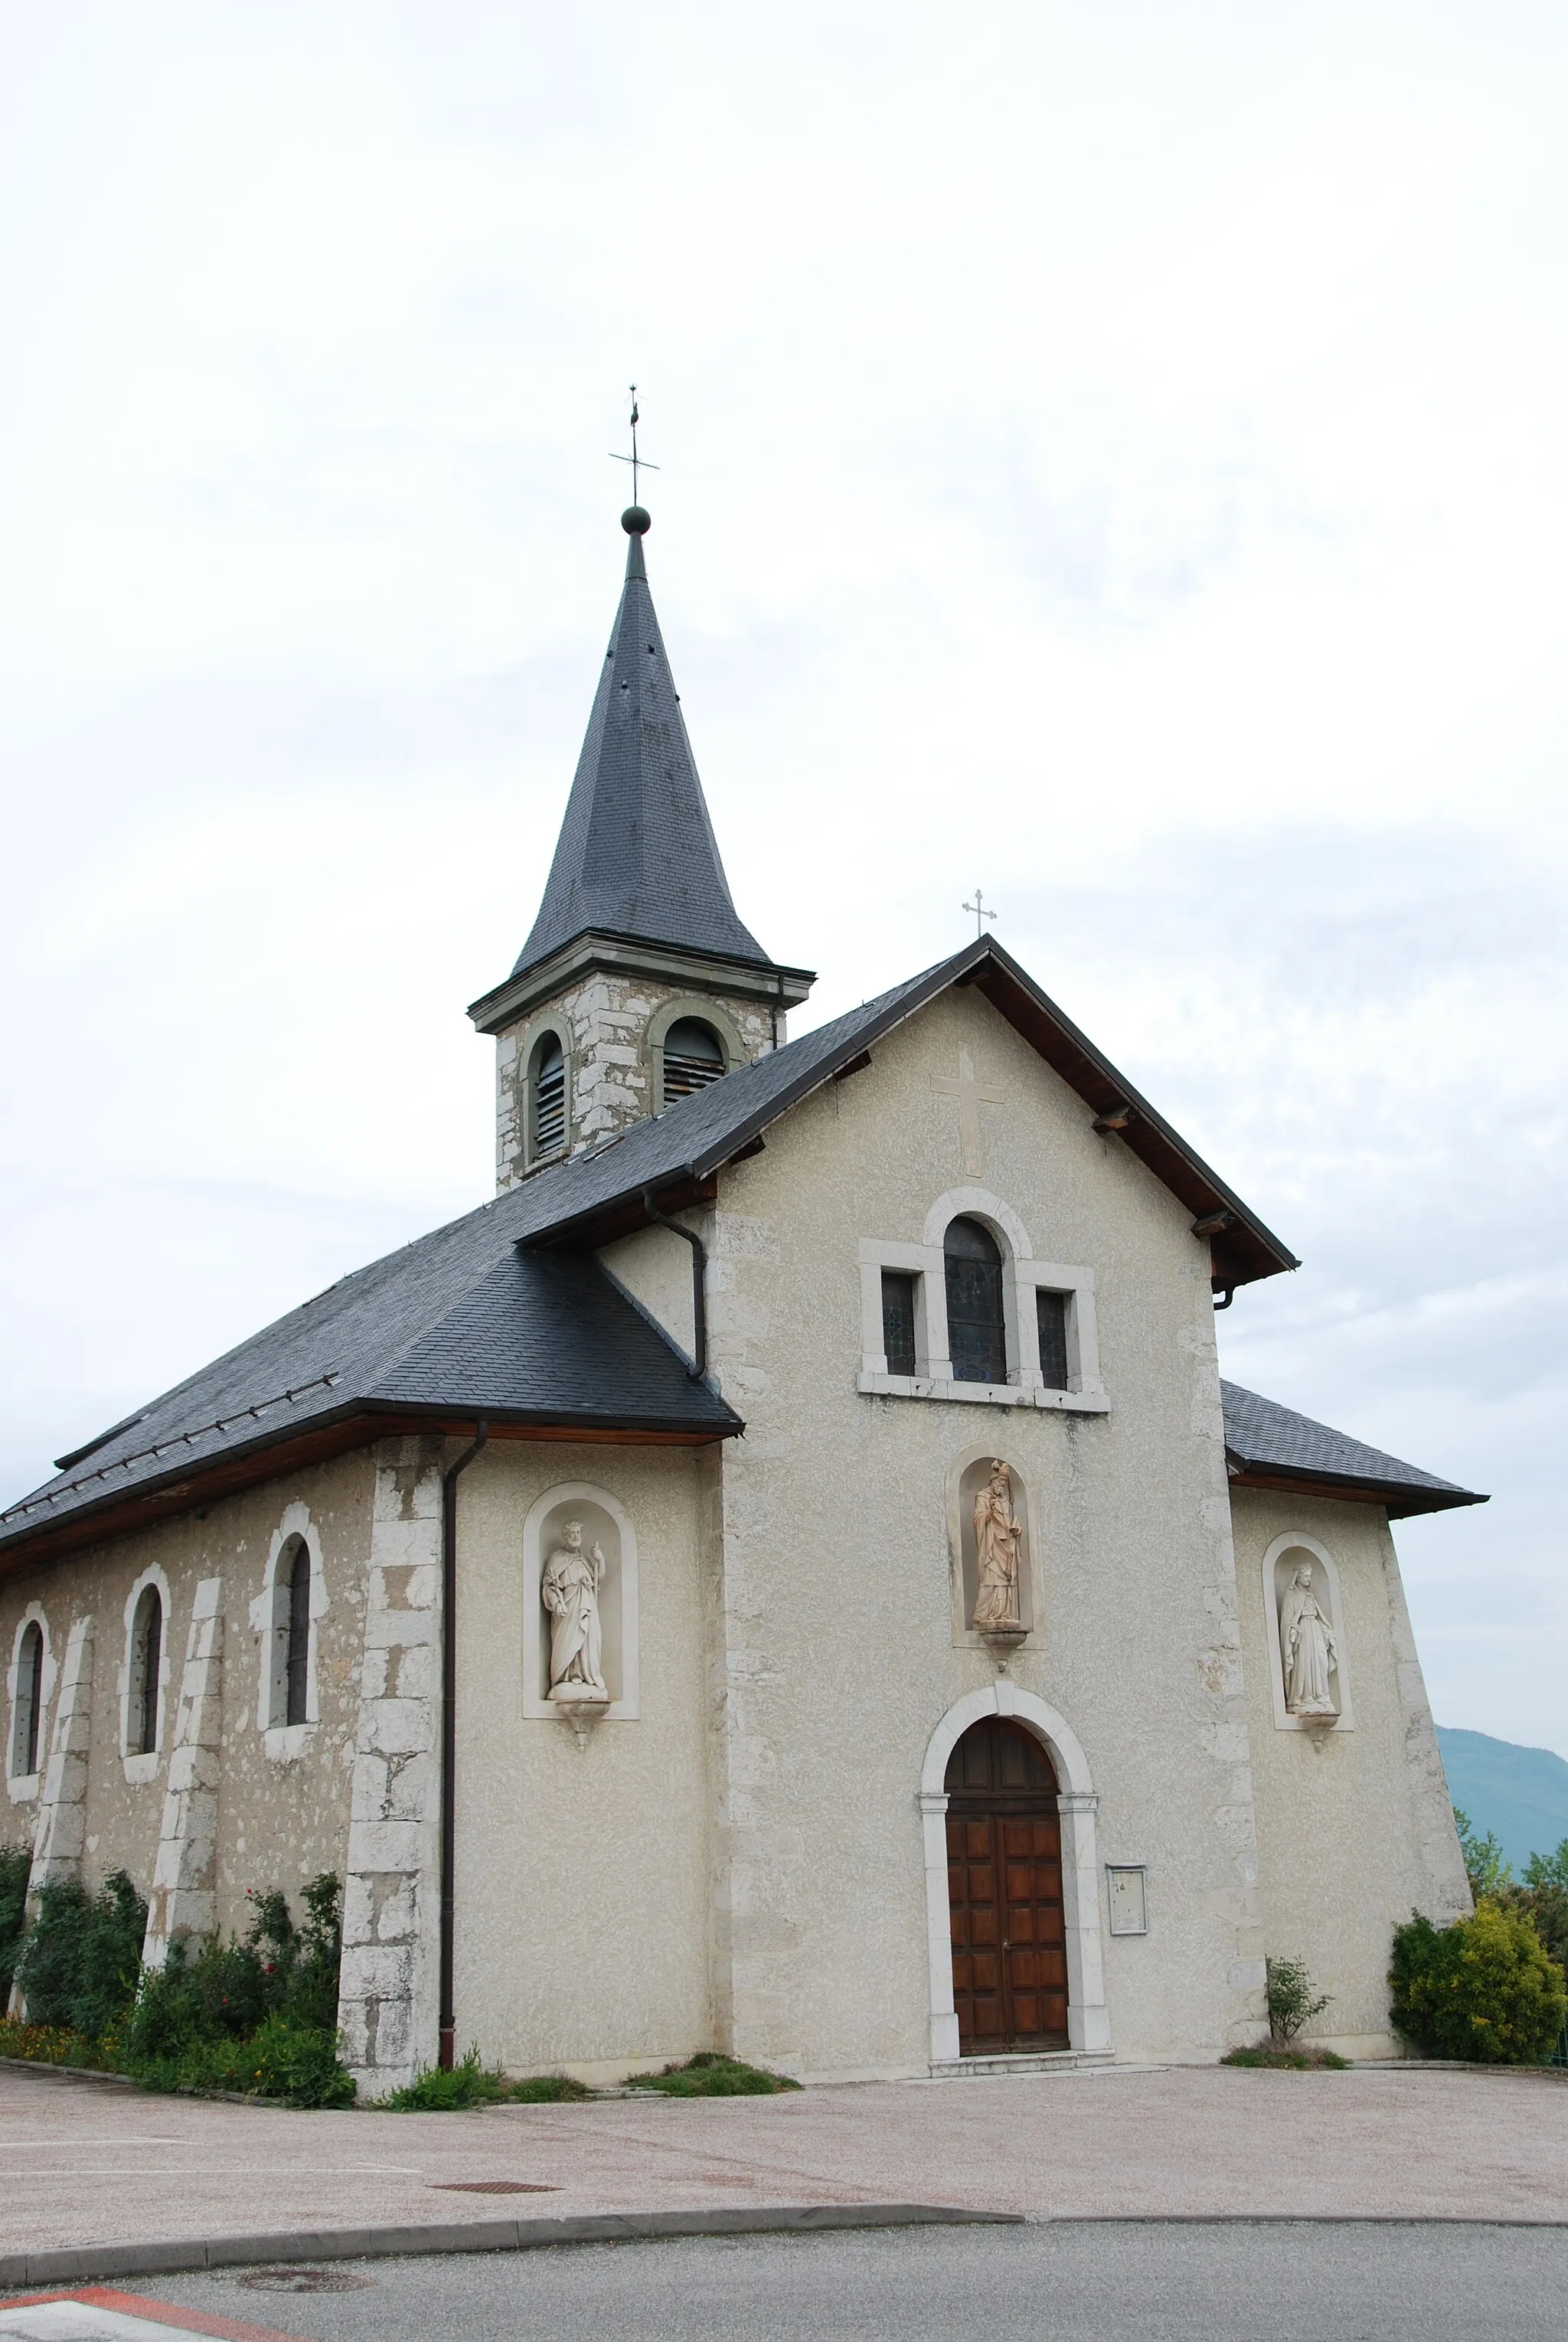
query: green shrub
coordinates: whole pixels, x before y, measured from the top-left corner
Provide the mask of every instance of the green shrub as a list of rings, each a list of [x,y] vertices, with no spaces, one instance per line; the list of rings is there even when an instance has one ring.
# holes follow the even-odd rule
[[[284,2015],[269,2016],[250,2037],[242,2040],[224,2039],[197,2043],[187,2049],[162,2087],[231,2091],[285,2102],[298,2108],[339,2107],[353,2104],[355,2082],[337,2057],[335,2036],[316,2027],[301,2026]]]
[[[26,1846],[0,1847],[0,2009],[4,2009],[9,1995],[17,1954],[25,1926],[26,1892],[31,1866],[31,1853]]]
[[[95,2038],[108,2033],[121,2018],[136,1993],[147,1907],[124,1870],[108,1876],[100,1893],[93,1897],[79,1879],[67,1877],[46,1883],[40,1891],[36,1917],[23,1937],[15,1966],[31,2024],[68,2029]]]
[[[1512,1883],[1513,1872],[1495,1834],[1489,1830],[1483,1838],[1478,1836],[1465,1811],[1454,1807],[1453,1815],[1472,1894],[1477,1903]]]
[[[682,2063],[670,2065],[660,2075],[636,2077],[632,2087],[677,2097],[770,2095],[801,2088],[797,2081],[750,2065],[720,2053],[703,2052]]]
[[[1480,2062],[1522,2065],[1541,2062],[1549,2055],[1568,2018],[1568,1995],[1563,1969],[1548,1957],[1531,1918],[1494,1899],[1482,1899],[1473,1916],[1440,1930],[1420,1914],[1395,1930],[1389,1981],[1393,1990],[1393,2020],[1400,2033],[1431,2055]]]
[[[1564,1838],[1552,1855],[1533,1853],[1525,1868],[1525,1885],[1533,1888],[1553,1887],[1568,1892],[1568,1838]]]
[[[505,2093],[501,2071],[482,2067],[476,2046],[449,2069],[426,2067],[418,2068],[413,2083],[379,2102],[385,2110],[414,2113],[455,2111],[495,2101]]]
[[[1500,1906],[1529,1918],[1549,1957],[1561,1967],[1568,1970],[1568,1889],[1554,1883],[1543,1882],[1503,1888],[1493,1898]]]
[[[1332,1996],[1313,1996],[1311,1976],[1304,1963],[1294,1960],[1268,1958],[1265,1963],[1266,2004],[1272,2038],[1276,2045],[1289,2045],[1309,2020],[1322,2013],[1331,2003]]]
[[[350,2104],[355,2086],[337,2057],[336,2013],[341,1945],[338,1880],[325,1873],[304,1890],[307,1921],[297,1929],[280,1890],[250,1891],[253,1918],[244,1941],[171,1944],[163,1968],[145,1973],[125,2037],[125,2067],[148,2087],[233,2089],[285,2099],[299,2107]]]

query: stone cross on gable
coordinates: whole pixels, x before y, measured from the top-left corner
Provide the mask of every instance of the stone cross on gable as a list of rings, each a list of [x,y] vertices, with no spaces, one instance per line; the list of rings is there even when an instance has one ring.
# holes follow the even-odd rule
[[[934,1076],[933,1086],[937,1093],[958,1098],[964,1169],[969,1176],[978,1176],[984,1168],[983,1137],[979,1111],[980,1104],[1002,1105],[1006,1102],[1005,1092],[999,1085],[981,1082],[975,1078],[970,1049],[966,1045],[960,1045],[958,1076]]]

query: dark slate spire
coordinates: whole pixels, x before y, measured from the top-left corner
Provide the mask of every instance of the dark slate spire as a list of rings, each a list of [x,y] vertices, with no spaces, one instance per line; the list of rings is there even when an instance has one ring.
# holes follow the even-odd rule
[[[622,517],[630,538],[624,589],[541,909],[512,974],[515,977],[587,930],[607,931],[768,966],[774,965],[734,911],[649,592],[641,539],[651,524],[645,510],[634,504]]]

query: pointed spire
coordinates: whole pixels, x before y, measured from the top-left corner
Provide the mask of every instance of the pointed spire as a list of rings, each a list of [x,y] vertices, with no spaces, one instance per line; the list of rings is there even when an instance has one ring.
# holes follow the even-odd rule
[[[652,523],[644,508],[634,504],[622,516],[630,540],[623,593],[544,897],[532,931],[512,973],[514,978],[586,931],[606,932],[701,951],[769,967],[774,963],[738,918],[729,890],[649,591],[642,540]]]

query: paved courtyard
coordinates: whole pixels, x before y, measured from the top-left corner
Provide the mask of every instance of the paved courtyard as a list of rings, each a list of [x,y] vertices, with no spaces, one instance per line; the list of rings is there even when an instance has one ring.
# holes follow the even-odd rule
[[[1568,2087],[1549,2077],[1438,2071],[1287,2074],[1202,2067],[818,2088],[772,2099],[626,2099],[415,2117],[363,2111],[296,2115],[7,2070],[0,2071],[0,2253],[75,2246],[544,2216],[775,2205],[915,2202],[1049,2217],[1293,2217],[1568,2222]]]

